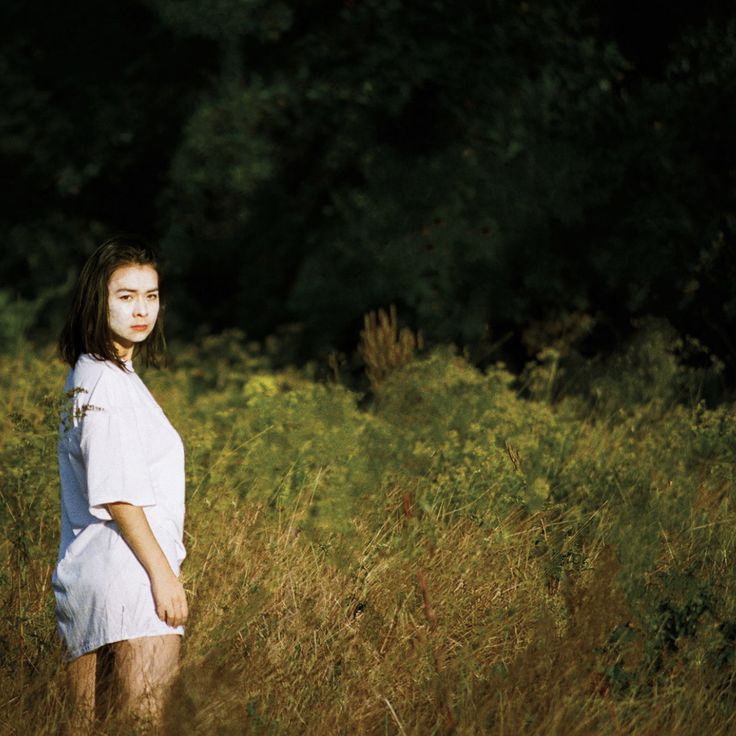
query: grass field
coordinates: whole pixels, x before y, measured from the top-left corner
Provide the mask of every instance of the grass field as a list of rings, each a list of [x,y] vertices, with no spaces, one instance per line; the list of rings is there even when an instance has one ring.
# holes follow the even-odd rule
[[[145,380],[181,434],[188,452],[185,583],[191,607],[181,669],[166,716],[167,734],[728,734],[736,731],[736,571],[735,476],[736,416],[732,403],[708,407],[701,397],[708,370],[684,366],[666,335],[651,331],[607,361],[565,370],[552,347],[519,379],[499,364],[480,372],[448,346],[429,349],[385,373],[366,396],[335,380],[317,380],[314,367],[274,370],[263,347],[222,335],[176,351],[170,370],[144,372]],[[1,357],[0,536],[0,725],[2,734],[57,734],[66,714],[50,579],[58,544],[58,488],[55,438],[60,391],[66,371],[49,347]],[[98,733],[124,733],[124,727],[109,717]]]

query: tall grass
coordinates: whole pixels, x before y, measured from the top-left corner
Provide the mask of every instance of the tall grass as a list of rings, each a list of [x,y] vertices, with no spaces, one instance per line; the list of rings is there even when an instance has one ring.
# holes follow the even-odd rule
[[[726,734],[734,731],[736,633],[734,479],[736,417],[730,404],[709,408],[692,394],[693,372],[678,362],[670,340],[651,334],[604,365],[578,366],[579,391],[550,389],[566,372],[546,359],[528,371],[521,398],[517,379],[500,364],[480,373],[451,348],[435,348],[382,373],[369,400],[339,383],[315,381],[313,368],[272,370],[263,347],[222,336],[180,351],[171,370],[143,376],[186,442],[188,485],[184,578],[191,605],[181,669],[165,716],[166,733],[571,734]],[[57,734],[67,718],[50,580],[58,542],[58,487],[55,450],[57,399],[66,371],[47,350],[4,357],[0,362],[3,407],[0,455],[0,732]],[[126,732],[112,716],[99,724],[100,734]]]

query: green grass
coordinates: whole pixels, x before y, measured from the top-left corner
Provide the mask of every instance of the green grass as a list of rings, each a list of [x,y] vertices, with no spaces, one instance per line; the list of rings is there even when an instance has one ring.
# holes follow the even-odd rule
[[[143,376],[186,442],[188,480],[185,578],[191,613],[179,676],[166,717],[167,733],[655,734],[730,733],[734,731],[736,640],[734,477],[736,416],[730,403],[709,408],[697,395],[704,375],[679,363],[670,339],[654,332],[604,363],[561,362],[553,349],[519,381],[500,364],[480,373],[450,348],[435,348],[392,372],[370,398],[337,383],[316,381],[314,368],[272,370],[265,352],[222,335],[177,352],[173,368]],[[58,543],[58,487],[55,436],[59,394],[66,370],[47,349],[0,358],[0,386],[3,398],[0,462],[0,732],[56,734],[66,717],[50,578]],[[100,725],[101,733],[123,732],[113,719]]]

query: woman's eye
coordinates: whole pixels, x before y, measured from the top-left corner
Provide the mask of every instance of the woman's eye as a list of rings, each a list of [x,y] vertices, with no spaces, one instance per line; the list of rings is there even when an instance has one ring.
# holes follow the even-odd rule
[[[133,298],[132,297],[131,295],[123,295],[119,298],[124,301],[128,301]]]
[[[154,301],[158,299],[158,295],[156,294],[152,294],[148,295],[148,297],[149,300]]]

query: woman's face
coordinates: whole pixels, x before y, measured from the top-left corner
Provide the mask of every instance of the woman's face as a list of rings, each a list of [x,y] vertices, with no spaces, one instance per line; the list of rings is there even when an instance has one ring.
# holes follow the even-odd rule
[[[120,357],[127,361],[132,357],[134,344],[143,342],[150,334],[157,320],[159,309],[158,273],[151,265],[128,265],[119,267],[112,273],[108,285],[108,309],[109,323],[114,344]]]

